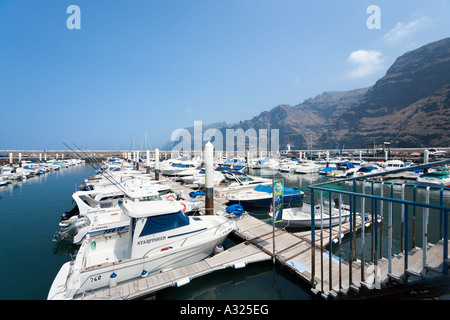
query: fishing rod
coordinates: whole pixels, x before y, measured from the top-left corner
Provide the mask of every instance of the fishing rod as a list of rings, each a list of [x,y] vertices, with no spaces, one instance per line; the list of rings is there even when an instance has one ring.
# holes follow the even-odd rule
[[[106,175],[107,174],[109,175],[111,179],[113,179],[116,183],[120,185],[120,184],[115,178],[112,174],[107,171],[102,169],[102,165],[98,162],[97,158],[93,156],[90,156],[84,152],[83,152],[81,148],[76,145],[76,144],[72,142],[74,145],[76,147],[81,151],[90,159],[95,162],[96,162],[100,169],[99,170]]]
[[[103,170],[101,165],[98,161],[94,156],[90,156],[74,143],[72,141],[72,144],[82,152],[84,153],[87,158],[94,162],[96,162],[100,169],[97,169],[98,172],[99,170],[101,175],[102,173],[107,179],[128,197],[129,197],[124,188],[115,178],[112,174],[105,170]],[[107,175],[109,175],[109,178],[111,179],[108,179]],[[123,189],[121,190],[120,189],[121,187]]]
[[[112,183],[111,184],[115,186],[128,197],[131,198],[126,192],[124,188],[116,181],[113,179],[112,181],[105,173],[104,175],[104,170],[100,167],[101,174],[103,174],[108,181]],[[65,143],[63,142],[64,145],[74,152],[81,158],[84,158],[79,153]],[[89,161],[88,160],[88,164],[97,171],[100,171]],[[90,159],[92,158],[80,149],[81,153],[82,151],[88,159]]]

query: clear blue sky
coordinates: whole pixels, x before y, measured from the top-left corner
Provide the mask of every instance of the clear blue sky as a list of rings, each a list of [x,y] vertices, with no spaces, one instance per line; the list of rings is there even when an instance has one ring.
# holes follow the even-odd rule
[[[152,149],[169,141],[173,129],[192,126],[197,119],[205,124],[222,121],[233,123],[251,118],[280,104],[297,104],[324,91],[347,90],[373,85],[383,75],[399,55],[423,45],[450,36],[450,0],[373,0],[311,1],[289,0],[73,0],[0,0],[0,104],[1,108],[0,149],[66,149],[62,142],[75,144],[87,149],[129,149],[134,138],[136,148],[140,148],[146,130]],[[65,12],[70,5],[77,5],[81,10],[81,29],[67,29],[66,21],[72,15]],[[365,23],[371,15],[365,12],[370,5],[380,6],[381,29],[369,29]]]

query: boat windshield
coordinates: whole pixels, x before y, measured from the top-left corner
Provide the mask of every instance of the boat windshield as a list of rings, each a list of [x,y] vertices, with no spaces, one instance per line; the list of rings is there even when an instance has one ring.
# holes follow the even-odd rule
[[[158,195],[154,195],[156,196],[149,196],[141,197],[139,198],[139,202],[152,201],[162,200],[162,198]]]
[[[239,176],[239,180],[243,182],[254,181],[252,180],[255,180],[250,177],[243,175],[241,176]]]
[[[147,218],[144,226],[139,236],[141,237],[162,232],[173,229],[179,228],[184,226],[189,225],[189,217],[180,211],[179,212],[170,214],[156,216]]]

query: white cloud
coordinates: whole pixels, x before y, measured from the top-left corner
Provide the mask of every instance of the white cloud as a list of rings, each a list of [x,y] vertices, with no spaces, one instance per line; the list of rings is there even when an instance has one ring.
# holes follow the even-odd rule
[[[415,32],[428,26],[429,18],[425,16],[426,17],[421,17],[408,23],[398,22],[394,28],[390,30],[383,36],[383,40],[389,43],[397,42],[411,37]]]
[[[350,71],[349,76],[353,78],[362,78],[373,74],[377,72],[382,68],[383,60],[381,57],[382,53],[374,50],[370,51],[366,50],[358,50],[351,53],[347,60],[351,64],[356,67]]]

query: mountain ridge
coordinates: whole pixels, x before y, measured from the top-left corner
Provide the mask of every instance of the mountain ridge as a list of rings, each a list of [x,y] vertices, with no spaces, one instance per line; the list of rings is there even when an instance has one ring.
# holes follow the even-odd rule
[[[256,129],[278,129],[280,148],[289,142],[292,149],[327,148],[345,147],[352,148],[362,148],[389,141],[392,147],[448,147],[450,143],[450,136],[446,129],[450,127],[450,37],[433,42],[399,56],[386,72],[373,86],[347,91],[325,91],[296,105],[279,105],[252,118],[238,123],[215,126],[225,136],[226,129]]]

